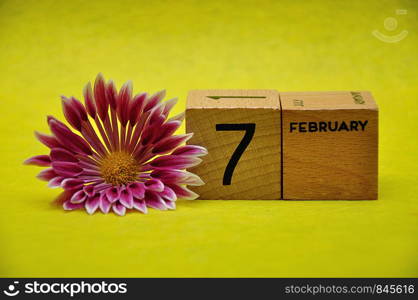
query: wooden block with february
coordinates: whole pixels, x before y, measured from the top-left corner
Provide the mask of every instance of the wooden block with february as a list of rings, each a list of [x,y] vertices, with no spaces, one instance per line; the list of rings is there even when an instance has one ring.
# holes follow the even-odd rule
[[[378,108],[370,92],[298,92],[280,93],[282,107],[283,135],[283,199],[377,199],[378,175]]]
[[[192,189],[200,195],[200,199],[241,199],[245,200],[258,199],[281,199],[281,118],[280,103],[278,92],[274,90],[197,90],[189,92],[186,110],[186,132],[193,132],[194,136],[188,142],[206,147],[209,153],[200,165],[190,170],[199,175],[206,184]]]

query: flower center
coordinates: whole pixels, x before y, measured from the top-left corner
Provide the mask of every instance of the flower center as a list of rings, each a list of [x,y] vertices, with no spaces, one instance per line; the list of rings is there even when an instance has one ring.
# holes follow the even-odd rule
[[[136,161],[130,154],[123,152],[113,152],[108,155],[102,162],[100,170],[103,177],[106,182],[113,185],[121,185],[130,183],[136,180],[139,173],[139,167]]]

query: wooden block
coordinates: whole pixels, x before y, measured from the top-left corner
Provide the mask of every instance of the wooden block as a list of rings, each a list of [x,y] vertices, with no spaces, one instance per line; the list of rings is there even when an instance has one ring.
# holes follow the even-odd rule
[[[280,93],[282,107],[283,129],[283,199],[377,199],[378,173],[378,108],[371,94],[365,91],[357,92],[350,92],[298,92]]]
[[[206,184],[192,189],[200,195],[200,199],[281,199],[281,116],[278,92],[274,90],[196,90],[190,92],[187,99],[186,116],[186,132],[193,132],[194,136],[188,143],[205,146],[209,153],[200,165],[191,169],[192,172],[198,174]]]

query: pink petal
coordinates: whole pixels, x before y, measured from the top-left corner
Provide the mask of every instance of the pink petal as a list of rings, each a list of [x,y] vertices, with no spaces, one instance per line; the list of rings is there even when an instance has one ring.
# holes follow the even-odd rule
[[[145,188],[147,190],[151,191],[162,192],[164,189],[164,185],[160,180],[156,179],[150,179],[144,182]]]
[[[51,165],[51,161],[49,156],[47,155],[38,155],[25,160],[24,163],[26,165],[32,165],[46,167],[44,166],[49,166]]]
[[[75,134],[64,124],[55,119],[51,119],[49,122],[50,129],[59,141],[61,143],[67,147],[71,150],[75,152],[90,155],[92,154],[90,147],[84,139],[79,136]]]
[[[184,170],[166,169],[162,169],[160,170],[155,170],[150,174],[154,178],[158,178],[164,182],[165,183],[170,183],[183,184],[197,186],[203,185],[204,183],[200,178],[200,177],[194,174]]]
[[[185,145],[178,148],[174,151],[173,151],[172,155],[183,155],[188,156],[186,155],[199,156],[204,156],[208,154],[208,152],[204,147],[193,145]]]
[[[167,168],[184,169],[188,168],[193,167],[199,164],[202,160],[196,157],[192,156],[169,155],[168,155],[164,155],[166,156],[162,156],[158,157],[152,161],[151,161],[150,165],[155,168]]]
[[[100,202],[99,206],[101,211],[106,214],[110,211],[111,205],[110,201],[107,198],[106,194],[104,192],[100,197]]]
[[[131,191],[128,189],[124,188],[121,190],[119,202],[127,208],[132,208],[133,206],[133,197]]]
[[[89,197],[85,203],[85,207],[88,214],[92,214],[96,211],[99,206],[100,202],[100,195],[98,194],[92,197]]]
[[[144,107],[144,112],[146,112],[152,109],[158,105],[165,96],[166,92],[167,91],[164,90],[160,91],[151,96],[150,97],[146,102],[145,109]]]
[[[41,180],[48,181],[55,177],[57,177],[57,175],[53,170],[52,168],[48,168],[41,171],[36,177]]]
[[[73,106],[70,99],[66,98],[67,97],[62,96],[62,107],[64,114],[65,117],[69,124],[74,128],[79,131],[81,130],[81,120],[80,116]]]
[[[93,184],[89,184],[91,185],[87,185],[83,187],[83,191],[90,197],[92,197],[95,193],[95,188]]]
[[[168,115],[173,107],[175,106],[178,101],[178,98],[174,98],[169,100],[168,99],[165,103],[164,101],[164,108],[162,114],[166,116],[168,116]]]
[[[117,111],[118,117],[120,121],[123,126],[127,126],[126,125],[129,119],[129,112],[128,110],[132,95],[132,83],[133,82],[129,81],[122,86],[118,95],[117,106]]]
[[[183,121],[185,117],[185,113],[183,112],[169,119],[168,122],[173,121],[178,121],[182,122]]]
[[[164,200],[165,204],[165,205],[168,209],[175,210],[176,208],[176,203],[172,201]]]
[[[112,203],[116,202],[120,197],[120,189],[117,187],[113,187],[106,190],[106,195],[109,201]]]
[[[61,147],[61,145],[57,139],[54,136],[50,136],[42,133],[36,132],[35,131],[35,135],[38,140],[42,143],[49,148],[52,148]]]
[[[84,183],[84,181],[79,179],[71,178],[67,178],[61,182],[61,187],[65,189],[65,190],[78,189],[82,187]]]
[[[71,201],[68,201],[64,202],[63,206],[64,210],[74,210],[82,208],[84,205],[84,203],[80,203],[76,204],[69,202]]]
[[[136,124],[138,120],[145,101],[147,96],[147,94],[146,93],[143,93],[136,95],[132,101],[130,102],[129,109],[129,116],[130,122],[132,125]]]
[[[182,170],[170,169],[156,169],[158,170],[154,170],[151,174],[151,177],[160,179],[164,182],[175,183],[187,177],[187,171]]]
[[[140,211],[145,214],[147,213],[147,209],[145,200],[141,199],[142,200],[134,199],[133,206],[136,210]]]
[[[109,104],[113,109],[116,109],[117,107],[117,90],[113,81],[114,80],[109,80],[106,86],[106,97]]]
[[[165,122],[166,118],[166,116],[162,115],[162,110],[163,108],[161,104],[151,111],[149,118],[149,125],[151,125],[157,128],[160,128],[163,123]]]
[[[154,192],[148,191],[146,191],[145,198],[146,204],[148,207],[160,210],[167,210],[167,208],[164,201],[163,200],[159,195]]]
[[[178,184],[182,184],[194,186],[199,186],[204,185],[204,183],[201,178],[198,175],[185,171],[186,177],[176,183]]]
[[[83,94],[84,96],[86,109],[89,115],[94,119],[96,115],[96,107],[94,102],[92,89],[90,81],[85,87],[83,90]]]
[[[163,191],[159,193],[160,197],[161,197],[165,200],[171,201],[172,202],[177,200],[177,196],[176,194],[170,187],[166,186],[165,186]]]
[[[117,214],[121,216],[125,215],[126,211],[126,207],[121,204],[118,201],[116,204],[115,202],[112,206],[113,211]]]
[[[88,119],[88,118],[87,114],[86,109],[82,103],[77,99],[73,97],[71,97],[71,104],[72,106],[79,115],[80,119],[83,121],[87,121]]]
[[[172,135],[176,130],[180,127],[181,123],[180,121],[170,121],[165,123],[161,126],[156,134],[156,136],[155,140],[159,141],[162,139]]]
[[[70,202],[74,204],[80,203],[84,202],[87,198],[87,196],[84,192],[83,190],[80,190],[73,194],[73,196],[71,198]]]
[[[129,184],[127,188],[130,190],[134,198],[141,199],[144,197],[145,192],[145,188],[143,183],[139,182],[135,182],[130,184]]]
[[[99,73],[96,78],[94,85],[94,96],[97,112],[99,116],[103,121],[107,118],[107,114],[109,105],[106,95],[106,91],[105,82],[102,74],[100,73]]]
[[[83,172],[83,168],[79,167],[77,163],[56,161],[52,163],[52,166],[54,170],[58,175],[68,177],[74,177],[79,175]]]
[[[69,151],[62,148],[52,148],[50,154],[51,160],[54,161],[61,161],[74,162],[78,162],[79,160]]]
[[[187,134],[174,136],[170,136],[163,139],[156,143],[152,151],[155,154],[164,154],[170,152],[183,143],[190,139],[193,135],[194,134],[191,133]]]
[[[155,138],[159,128],[158,126],[147,126],[143,131],[140,142],[143,145],[147,145],[151,143]]]
[[[59,176],[57,177],[56,177],[52,179],[48,182],[48,187],[53,188],[57,188],[61,186],[61,182],[66,178]]]
[[[176,193],[178,199],[179,198],[187,200],[193,200],[199,197],[199,195],[197,194],[185,187],[174,184],[165,184],[169,187]]]

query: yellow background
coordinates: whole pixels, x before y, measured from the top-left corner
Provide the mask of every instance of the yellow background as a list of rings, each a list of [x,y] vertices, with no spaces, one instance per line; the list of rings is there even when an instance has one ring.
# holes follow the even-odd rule
[[[0,1],[0,99],[1,117],[0,276],[339,276],[418,276],[418,243],[417,132],[418,128],[417,35],[417,1],[77,1]],[[98,214],[90,216],[83,211],[65,212],[48,204],[59,193],[34,178],[41,169],[21,165],[24,158],[48,152],[33,136],[33,130],[47,131],[45,116],[50,113],[62,119],[60,95],[81,97],[82,86],[99,72],[114,79],[119,86],[126,80],[133,79],[135,91],[155,92],[166,87],[169,97],[179,96],[180,100],[175,112],[183,111],[188,90],[208,88],[274,88],[281,91],[300,90],[372,90],[380,108],[379,201],[199,201],[179,202],[175,212],[152,211],[147,215],[131,213],[124,217]],[[384,43],[370,34],[375,28],[391,36],[408,29],[408,37],[397,43]],[[383,22],[388,16],[398,19],[398,28],[392,32],[385,30]],[[396,15],[396,9],[407,9],[407,15]]]

